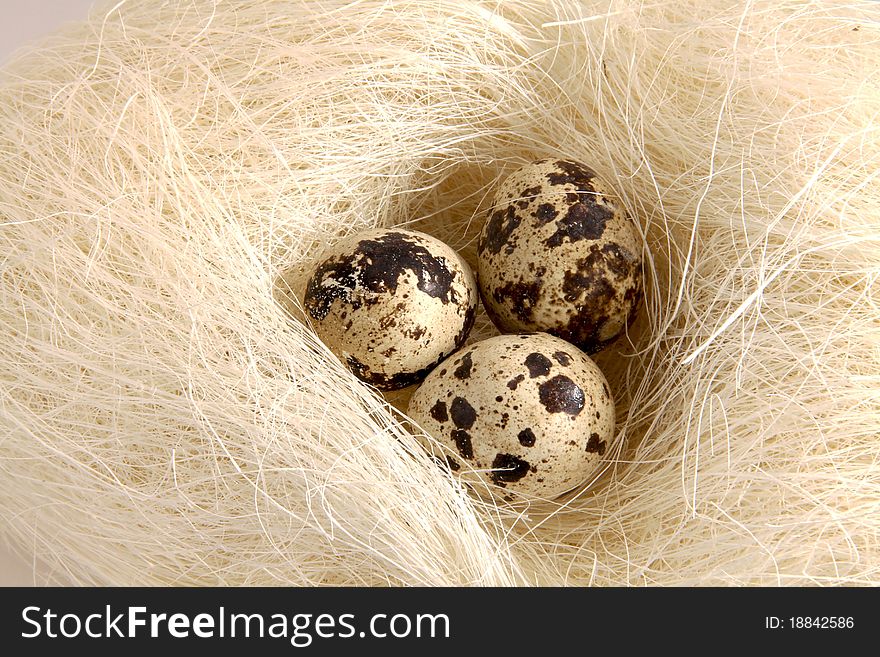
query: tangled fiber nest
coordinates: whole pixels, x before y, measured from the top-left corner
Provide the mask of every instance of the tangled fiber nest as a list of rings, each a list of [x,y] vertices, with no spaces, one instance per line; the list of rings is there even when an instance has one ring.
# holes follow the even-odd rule
[[[875,285],[880,268],[880,10],[876,3],[685,0],[542,1],[180,2],[109,5],[10,64],[0,89],[0,530],[13,546],[46,562],[49,582],[121,584],[589,585],[880,584],[880,312]],[[618,411],[617,444],[601,477],[562,502],[510,508],[474,498],[425,456],[394,403],[357,381],[292,313],[297,278],[326,244],[347,233],[377,225],[408,225],[448,240],[470,258],[492,185],[523,161],[559,154],[589,163],[617,189],[643,233],[648,257],[646,306],[627,337],[596,358],[613,387]],[[494,331],[482,315],[472,340]]]

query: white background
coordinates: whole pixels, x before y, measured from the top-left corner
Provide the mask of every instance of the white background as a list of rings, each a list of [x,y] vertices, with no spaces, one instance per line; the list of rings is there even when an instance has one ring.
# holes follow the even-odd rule
[[[92,0],[0,0],[0,65],[6,62],[12,52],[31,41],[51,32],[68,21],[85,19],[92,4]],[[42,581],[39,565],[35,568],[34,564],[13,555],[0,542],[0,586],[21,585],[30,585]],[[0,535],[5,534],[5,528],[0,525]]]

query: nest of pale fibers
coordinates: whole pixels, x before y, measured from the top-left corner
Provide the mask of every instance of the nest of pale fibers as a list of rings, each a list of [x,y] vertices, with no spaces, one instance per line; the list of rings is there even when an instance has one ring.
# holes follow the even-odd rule
[[[257,2],[122,3],[104,8],[9,63],[0,90],[0,530],[17,550],[44,563],[45,582],[128,584],[577,585],[880,584],[880,461],[880,312],[875,286],[880,266],[880,8],[874,3],[614,1],[610,2]],[[336,238],[375,225],[408,225],[446,239],[470,258],[494,183],[525,161],[558,154],[585,162],[613,185],[641,230],[646,249],[646,304],[627,336],[597,357],[617,398],[617,435],[602,475],[560,502],[514,507],[473,497],[423,453],[396,395],[386,399],[354,378],[297,317],[292,284]],[[494,331],[481,313],[472,340]]]

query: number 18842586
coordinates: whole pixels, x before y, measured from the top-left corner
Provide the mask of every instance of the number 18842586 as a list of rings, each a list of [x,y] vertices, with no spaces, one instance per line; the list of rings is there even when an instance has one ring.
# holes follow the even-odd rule
[[[817,616],[813,617],[809,616],[799,617],[789,617],[789,627],[793,629],[851,629],[855,626],[853,617],[837,617]]]

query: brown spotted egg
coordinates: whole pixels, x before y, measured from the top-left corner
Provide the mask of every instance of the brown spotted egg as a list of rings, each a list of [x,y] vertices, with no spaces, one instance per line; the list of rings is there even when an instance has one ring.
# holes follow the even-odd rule
[[[420,232],[397,229],[378,229],[341,241],[317,266],[306,287],[304,306],[319,337],[362,380],[382,390],[399,389],[421,381],[432,368],[463,344],[473,324],[478,297],[475,279],[467,263],[451,248],[435,238]]]
[[[611,191],[588,167],[568,160],[546,159],[526,165],[510,174],[497,189],[478,243],[478,281],[485,308],[495,324],[503,332],[545,331],[571,342],[589,354],[599,351],[620,335],[635,318],[642,295],[641,241],[633,223]]]
[[[544,333],[525,335],[501,335],[474,344],[457,353],[430,374],[410,400],[408,413],[425,431],[449,448],[445,454],[434,454],[480,491],[487,483],[495,493],[554,498],[584,483],[600,466],[614,432],[615,409],[605,377],[592,360],[568,342]]]

